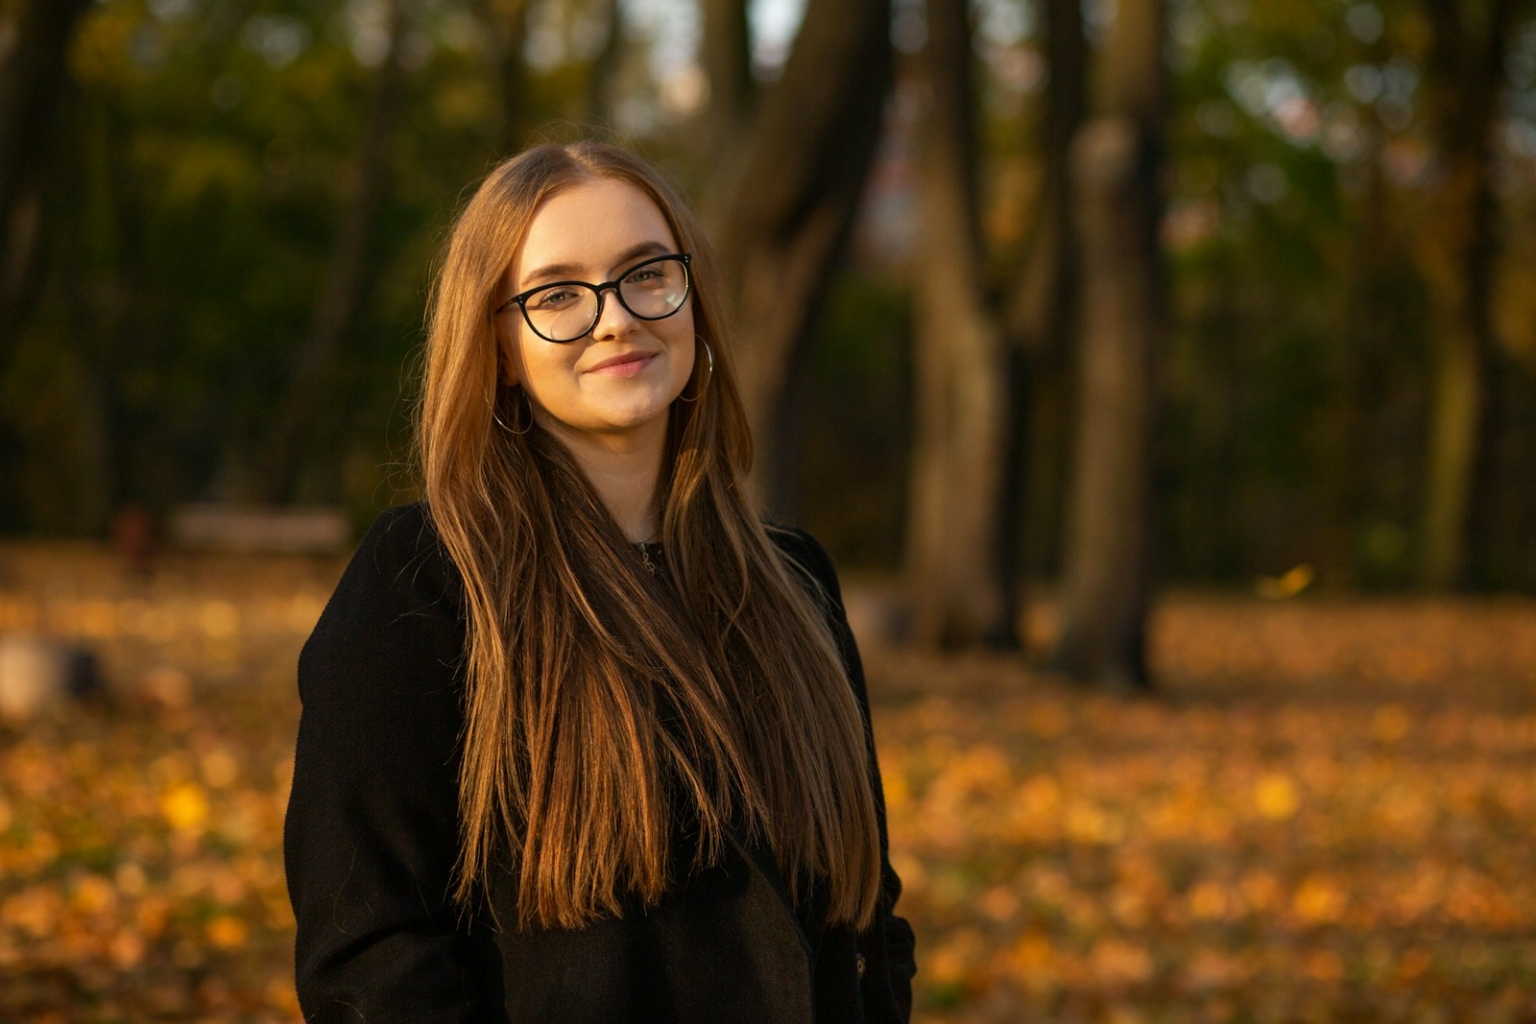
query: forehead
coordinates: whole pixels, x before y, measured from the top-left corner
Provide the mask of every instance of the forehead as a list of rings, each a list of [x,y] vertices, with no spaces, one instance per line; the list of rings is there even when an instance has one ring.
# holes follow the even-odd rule
[[[599,178],[574,185],[546,199],[534,212],[524,241],[511,264],[514,278],[552,264],[575,266],[597,277],[615,269],[613,261],[626,251],[644,242],[659,242],[672,251],[677,243],[660,209],[647,194],[627,182]]]

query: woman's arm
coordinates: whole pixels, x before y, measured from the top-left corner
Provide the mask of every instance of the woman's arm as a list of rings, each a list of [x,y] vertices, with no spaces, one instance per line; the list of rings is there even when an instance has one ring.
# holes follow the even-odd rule
[[[482,1002],[501,1002],[482,990],[487,944],[456,928],[457,910],[447,895],[457,848],[457,781],[463,639],[449,565],[420,505],[387,512],[374,524],[349,566],[300,657],[298,683],[303,706],[284,839],[286,872],[297,923],[296,957],[298,994],[308,1021],[465,1021],[482,1017]]]
[[[914,934],[908,922],[893,912],[901,892],[901,883],[889,860],[886,809],[873,734],[866,682],[857,645],[846,616],[837,576],[830,557],[812,535],[800,530],[772,531],[787,553],[811,575],[826,597],[828,616],[861,711],[869,753],[879,832],[882,880],[880,907],[874,929],[882,934],[885,964],[890,996],[904,1021],[910,1019],[912,1000],[911,978],[915,975]],[[881,985],[882,978],[868,975],[864,980],[865,988]]]

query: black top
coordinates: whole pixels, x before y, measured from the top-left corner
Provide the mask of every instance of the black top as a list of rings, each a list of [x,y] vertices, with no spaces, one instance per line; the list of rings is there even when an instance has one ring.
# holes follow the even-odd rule
[[[460,578],[438,539],[424,504],[386,511],[368,532],[302,652],[298,671],[303,710],[284,838],[287,879],[297,921],[296,960],[299,998],[308,1021],[705,1022],[905,1022],[910,1017],[913,937],[906,922],[892,913],[901,885],[888,863],[884,800],[874,766],[883,878],[878,916],[868,932],[827,925],[820,899],[795,909],[770,852],[738,834],[720,864],[690,876],[658,904],[576,930],[516,930],[504,913],[500,930],[482,912],[465,921],[447,895],[458,845],[457,786],[461,736],[465,631]],[[817,542],[802,531],[769,531],[783,554],[825,593],[807,587],[825,607],[862,712],[874,764],[864,677],[831,562]],[[486,887],[493,905],[507,907],[516,881],[505,871]]]

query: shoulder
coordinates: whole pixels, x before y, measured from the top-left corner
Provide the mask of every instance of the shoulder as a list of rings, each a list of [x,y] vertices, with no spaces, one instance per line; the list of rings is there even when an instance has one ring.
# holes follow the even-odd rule
[[[363,537],[338,586],[332,601],[381,601],[391,605],[418,605],[457,604],[458,576],[434,526],[430,512],[424,501],[389,509],[381,513]]]
[[[764,527],[769,538],[779,551],[801,575],[808,578],[834,606],[841,608],[842,602],[839,582],[832,560],[824,548],[813,535],[803,529],[764,522]]]
[[[314,670],[371,664],[381,667],[390,663],[456,661],[463,644],[463,632],[459,577],[437,534],[424,502],[386,510],[370,527],[349,562],[299,659],[301,691],[318,674]]]
[[[423,585],[446,587],[455,576],[452,564],[438,534],[429,509],[424,501],[386,509],[376,519],[364,536],[348,570],[375,575],[391,586],[415,589]]]

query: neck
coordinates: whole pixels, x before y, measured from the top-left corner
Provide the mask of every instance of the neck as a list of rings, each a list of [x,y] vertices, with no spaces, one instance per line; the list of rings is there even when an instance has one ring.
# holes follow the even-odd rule
[[[634,430],[611,434],[573,430],[553,421],[542,424],[568,449],[629,542],[654,540],[658,530],[656,492],[665,446],[666,416],[655,422]]]

